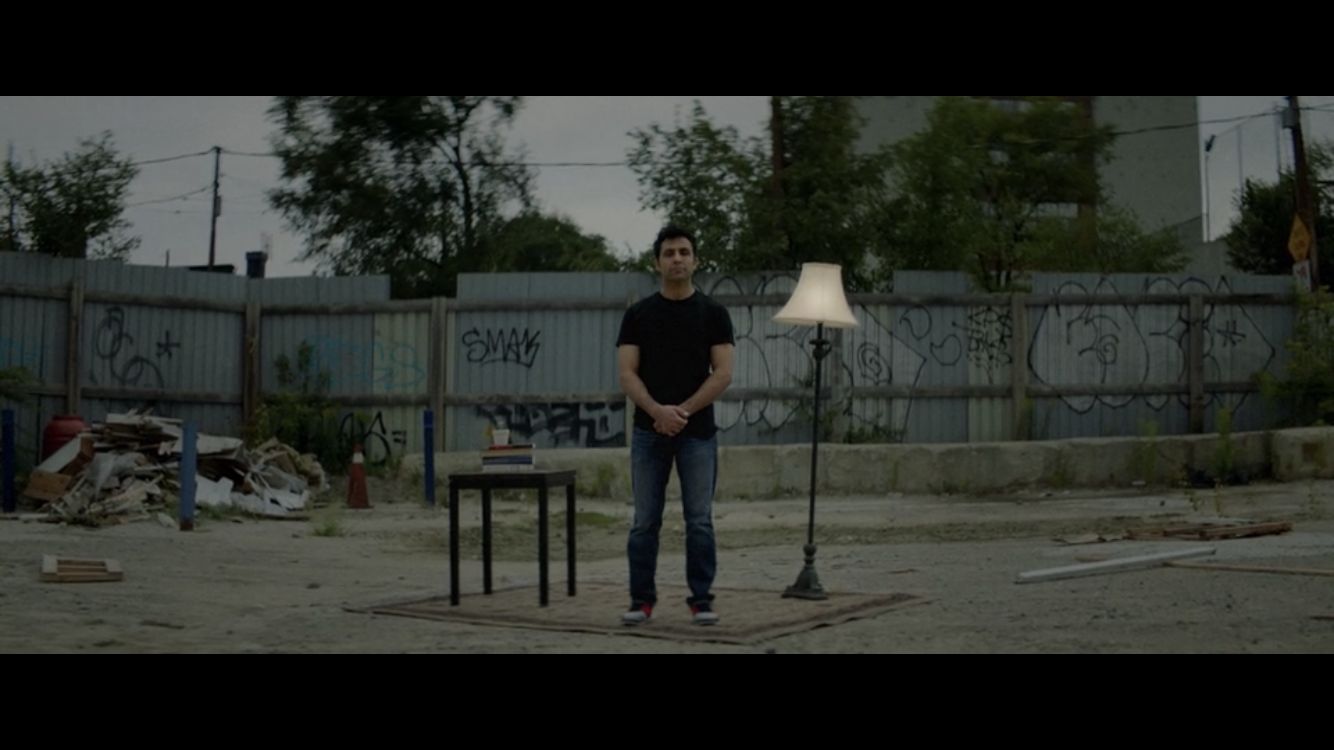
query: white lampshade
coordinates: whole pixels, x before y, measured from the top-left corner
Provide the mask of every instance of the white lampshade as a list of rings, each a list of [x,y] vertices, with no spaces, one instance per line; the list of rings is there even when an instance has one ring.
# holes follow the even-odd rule
[[[841,277],[841,265],[811,262],[802,264],[802,271],[796,288],[786,305],[774,316],[773,321],[797,325],[822,325],[840,328],[854,327],[858,324],[846,300]]]

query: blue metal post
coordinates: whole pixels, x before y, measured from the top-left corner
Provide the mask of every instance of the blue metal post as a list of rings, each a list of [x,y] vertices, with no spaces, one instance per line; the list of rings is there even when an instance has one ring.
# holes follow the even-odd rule
[[[0,455],[0,465],[2,465],[3,483],[3,493],[2,508],[4,513],[14,513],[16,508],[15,479],[15,417],[13,409],[4,409],[0,415]]]
[[[194,522],[196,499],[197,445],[197,429],[194,421],[187,421],[184,425],[182,450],[180,466],[180,481],[181,491],[179,509],[179,527],[183,532],[194,529]]]
[[[432,410],[428,409],[423,412],[424,442],[424,469],[425,485],[424,489],[426,502],[429,507],[435,507],[435,481],[434,458],[434,414]]]

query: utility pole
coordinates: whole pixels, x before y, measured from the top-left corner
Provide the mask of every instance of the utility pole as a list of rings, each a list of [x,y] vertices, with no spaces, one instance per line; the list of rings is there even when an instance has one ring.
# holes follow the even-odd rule
[[[12,251],[19,251],[17,236],[17,195],[15,191],[9,190],[8,237],[8,249]],[[7,159],[7,164],[12,168],[14,164],[14,146],[12,141],[8,142]]]
[[[208,263],[208,270],[212,272],[215,262],[216,232],[216,224],[221,212],[221,200],[219,195],[220,159],[221,148],[215,145],[212,149],[215,155],[215,166],[212,187],[212,200],[211,223]]]
[[[1211,212],[1210,191],[1209,162],[1210,154],[1216,138],[1216,134],[1208,136],[1204,144],[1204,182],[1205,204],[1204,208],[1205,228],[1205,241],[1208,242],[1212,240],[1211,231]]]
[[[770,120],[771,156],[772,174],[770,188],[774,213],[774,228],[780,235],[790,260],[792,256],[792,239],[787,229],[783,171],[786,165],[786,152],[784,136],[784,118],[782,96],[770,96],[771,116]]]
[[[1295,96],[1287,96],[1289,107],[1285,113],[1286,123],[1292,133],[1295,167],[1295,193],[1296,215],[1304,225],[1309,238],[1309,270],[1312,290],[1319,289],[1320,285],[1317,245],[1315,206],[1301,123],[1299,97]]]

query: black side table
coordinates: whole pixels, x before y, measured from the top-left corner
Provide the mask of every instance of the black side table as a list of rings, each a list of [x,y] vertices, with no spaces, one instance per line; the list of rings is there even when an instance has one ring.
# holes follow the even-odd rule
[[[492,594],[491,493],[492,489],[521,488],[533,488],[538,490],[539,605],[548,606],[548,570],[548,495],[551,488],[564,486],[566,490],[566,527],[568,559],[568,596],[576,595],[575,490],[575,470],[548,471],[533,470],[505,472],[462,472],[448,474],[449,489],[450,601],[452,606],[459,604],[459,490],[476,489],[482,493],[482,546],[484,594]]]

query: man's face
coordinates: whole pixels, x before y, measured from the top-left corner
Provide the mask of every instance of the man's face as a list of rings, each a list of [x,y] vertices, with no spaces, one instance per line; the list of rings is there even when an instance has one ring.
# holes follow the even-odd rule
[[[697,260],[690,242],[687,238],[680,237],[667,239],[662,242],[660,254],[657,259],[657,267],[663,278],[670,281],[689,281],[697,266]]]

